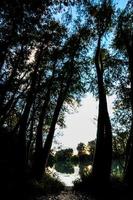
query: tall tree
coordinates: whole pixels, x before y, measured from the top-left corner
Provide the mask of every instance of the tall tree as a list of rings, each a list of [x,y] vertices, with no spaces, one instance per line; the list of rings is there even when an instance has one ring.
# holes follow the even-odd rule
[[[46,168],[47,162],[52,144],[55,131],[55,127],[57,123],[59,116],[60,113],[64,103],[70,98],[73,99],[75,98],[74,95],[76,96],[77,91],[81,93],[81,94],[84,93],[84,89],[85,85],[82,85],[82,73],[84,73],[84,69],[82,66],[82,71],[79,63],[78,65],[78,58],[83,45],[82,44],[84,40],[83,37],[82,33],[84,33],[83,29],[82,29],[77,33],[74,34],[76,35],[72,35],[63,48],[61,55],[61,57],[63,52],[63,64],[59,74],[59,76],[57,80],[58,81],[57,86],[59,82],[59,85],[57,91],[57,95],[54,109],[52,114],[52,118],[49,129],[48,134],[44,143],[44,146],[39,153],[40,161],[37,163],[35,163],[35,176],[38,180],[39,179],[41,178]],[[81,58],[79,59],[81,63]]]
[[[107,34],[111,27],[112,23],[112,19],[114,10],[113,8],[112,1],[108,1],[104,0],[101,3],[101,1],[97,3],[93,2],[94,4],[89,3],[88,5],[89,15],[91,17],[93,24],[92,28],[93,28],[95,35],[95,40],[96,44],[94,60],[97,78],[98,92],[99,106],[98,115],[97,134],[96,147],[94,159],[92,172],[93,176],[97,183],[98,184],[102,181],[103,183],[107,183],[109,181],[110,177],[111,170],[112,156],[112,131],[110,119],[108,111],[106,95],[106,90],[104,80],[104,73],[105,65],[106,65],[104,60],[105,54],[105,52],[102,46],[102,43],[106,34]]]
[[[130,95],[131,103],[131,125],[129,138],[127,142],[127,154],[125,170],[125,180],[131,187],[133,179],[132,173],[133,163],[133,59],[132,55],[133,49],[133,11],[133,5],[132,1],[129,0],[127,3],[126,8],[120,14],[118,19],[118,23],[117,27],[116,32],[115,44],[117,49],[128,58],[128,67],[129,77],[131,89]]]

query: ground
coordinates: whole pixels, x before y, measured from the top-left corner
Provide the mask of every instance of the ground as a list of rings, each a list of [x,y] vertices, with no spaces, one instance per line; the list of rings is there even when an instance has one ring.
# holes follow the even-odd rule
[[[91,197],[86,196],[88,195],[83,194],[73,191],[72,192],[72,187],[65,187],[65,190],[60,193],[61,194],[56,195],[42,196],[35,199],[38,200],[95,200]]]
[[[43,196],[36,199],[37,200],[94,200],[92,198],[88,197],[88,196],[73,192],[74,191],[62,191],[64,192],[60,192],[62,193],[58,195],[52,195],[45,197],[47,196]]]

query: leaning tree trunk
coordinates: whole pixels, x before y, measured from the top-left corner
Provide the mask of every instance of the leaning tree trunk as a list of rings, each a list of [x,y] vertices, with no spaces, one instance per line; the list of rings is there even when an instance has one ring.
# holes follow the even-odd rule
[[[46,94],[46,98],[43,104],[41,112],[39,118],[39,122],[37,128],[36,139],[35,154],[33,165],[33,177],[37,178],[37,179],[41,176],[40,173],[40,166],[42,161],[43,145],[43,124],[46,114],[50,98],[50,88],[49,88]]]
[[[62,107],[67,94],[70,87],[72,81],[72,77],[74,72],[73,70],[73,66],[71,66],[70,70],[70,74],[68,74],[68,77],[65,88],[63,88],[63,81],[62,79],[62,84],[59,95],[57,101],[57,102],[52,119],[52,120],[48,135],[45,142],[44,147],[43,146],[41,157],[42,155],[42,160],[41,158],[38,167],[37,177],[36,177],[38,180],[41,179],[45,171],[47,164],[48,159],[54,136],[55,128],[59,115],[60,111]]]
[[[26,143],[26,136],[27,124],[31,108],[32,105],[34,100],[34,91],[30,91],[29,95],[28,96],[27,101],[22,117],[20,121],[19,127],[18,140],[18,168],[19,172],[24,176],[26,167],[27,165],[26,160],[27,162],[27,158]]]
[[[37,179],[42,176],[40,174],[41,169],[40,171],[40,166],[42,165],[43,155],[43,130],[44,120],[46,116],[48,108],[48,107],[50,100],[51,90],[53,82],[55,76],[56,62],[55,60],[53,67],[53,70],[52,75],[47,86],[47,91],[45,95],[45,99],[43,103],[39,117],[39,120],[37,128],[36,136],[35,153],[32,172],[33,173],[33,177],[35,177]]]
[[[58,99],[56,107],[53,115],[51,124],[49,132],[45,142],[44,146],[41,150],[38,155],[39,155],[40,160],[36,167],[36,175],[35,173],[36,177],[35,178],[39,180],[40,179],[42,178],[43,174],[45,171],[46,166],[52,144],[53,139],[55,130],[55,128],[58,118],[60,111],[61,110],[64,99],[63,97],[62,99],[62,95],[58,97]]]
[[[97,73],[98,83],[99,105],[98,122],[97,130],[97,134],[96,149],[94,158],[93,167],[92,173],[97,183],[99,184],[101,181],[106,184],[109,181],[110,177],[111,170],[112,156],[112,132],[110,120],[107,105],[106,95],[105,91],[103,79],[103,71],[102,60],[100,54],[100,46],[101,38],[99,37],[98,43],[96,51],[95,60],[95,64]]]
[[[35,99],[37,90],[36,89],[38,78],[38,68],[40,64],[43,51],[44,46],[44,42],[42,41],[39,51],[39,53],[36,61],[34,65],[34,71],[32,72],[31,79],[31,83],[29,91],[27,96],[26,103],[22,116],[18,125],[17,124],[18,132],[18,170],[19,172],[17,173],[21,174],[22,179],[24,179],[25,174],[27,166],[27,155],[26,142],[26,138],[27,124],[31,109],[32,105],[33,105],[34,99]]]

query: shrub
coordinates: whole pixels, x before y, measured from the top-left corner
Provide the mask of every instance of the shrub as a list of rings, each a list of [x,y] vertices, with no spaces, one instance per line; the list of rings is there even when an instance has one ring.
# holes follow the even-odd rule
[[[46,173],[40,181],[32,180],[30,180],[27,185],[27,189],[28,195],[33,196],[39,196],[43,195],[56,194],[60,193],[63,189],[64,190],[65,185],[59,180],[58,179],[57,177],[51,177],[51,176],[47,174]]]

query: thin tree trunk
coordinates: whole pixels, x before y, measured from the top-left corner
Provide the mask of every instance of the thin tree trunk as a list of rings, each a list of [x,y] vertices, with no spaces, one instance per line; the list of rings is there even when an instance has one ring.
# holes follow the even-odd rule
[[[36,178],[38,179],[42,179],[40,178],[42,177],[44,172],[45,172],[45,167],[46,169],[47,162],[49,155],[52,144],[53,139],[55,130],[55,128],[58,118],[60,112],[64,99],[62,96],[62,95],[63,94],[59,95],[57,102],[57,104],[53,115],[51,124],[49,132],[45,142],[44,147],[42,150],[42,155],[41,153],[42,159],[40,159],[40,163],[39,163],[40,165],[38,167],[38,174]]]
[[[32,115],[30,120],[28,121],[30,121],[29,124],[30,122],[29,135],[27,145],[27,154],[26,159],[27,157],[27,162],[25,163],[28,163],[30,154],[31,145],[33,138],[34,125],[35,121],[35,115],[36,107],[35,109],[34,104],[33,106]]]
[[[48,83],[47,90],[45,97],[45,99],[42,107],[41,110],[39,117],[39,122],[37,127],[36,138],[35,154],[33,166],[33,176],[37,178],[39,177],[40,171],[40,167],[42,158],[43,144],[43,125],[45,117],[46,117],[48,106],[50,99],[51,89],[53,82],[55,74],[56,62],[55,60],[53,67],[53,70],[52,75]]]
[[[34,66],[34,70],[31,77],[31,86],[29,90],[29,92],[27,96],[26,103],[22,116],[20,120],[20,124],[18,126],[19,130],[18,135],[18,139],[19,147],[18,145],[19,152],[18,165],[18,169],[23,176],[24,176],[26,168],[27,168],[27,164],[26,162],[27,160],[26,155],[27,157],[26,142],[26,138],[27,124],[31,108],[35,98],[36,94],[37,76],[38,76],[37,72],[38,70],[38,66],[39,66],[42,54],[44,45],[44,43],[43,41],[40,47],[40,51],[36,62]],[[23,173],[21,173],[22,170]]]
[[[73,66],[71,66],[70,73],[68,76],[68,79],[66,83],[66,86],[63,90],[63,84],[62,84],[60,92],[58,97],[57,102],[52,119],[51,125],[49,131],[48,135],[45,142],[44,147],[43,146],[41,157],[42,155],[42,159],[40,159],[40,166],[38,166],[38,173],[36,178],[39,179],[41,179],[46,168],[49,155],[53,140],[54,136],[55,128],[59,115],[61,109],[65,99],[68,91],[71,84],[73,73]]]
[[[43,142],[43,124],[46,114],[48,106],[48,105],[50,98],[50,88],[46,94],[46,98],[43,105],[39,118],[39,122],[37,128],[36,139],[35,154],[33,166],[33,176],[36,178],[41,177],[39,176],[40,172],[40,169],[39,171],[40,167],[42,158]]]

